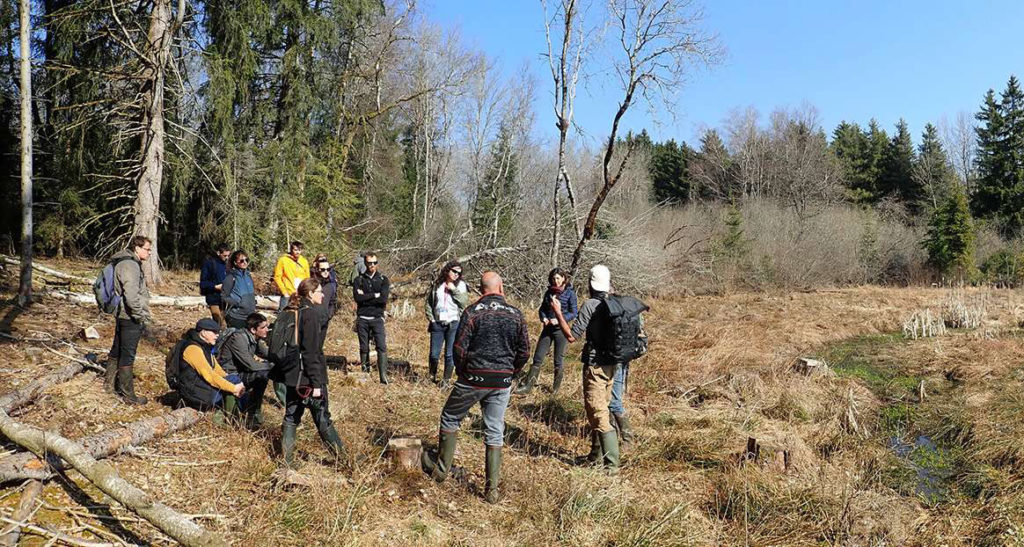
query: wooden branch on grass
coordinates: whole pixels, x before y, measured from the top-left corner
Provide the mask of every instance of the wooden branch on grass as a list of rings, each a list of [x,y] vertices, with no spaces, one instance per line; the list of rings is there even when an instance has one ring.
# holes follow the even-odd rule
[[[102,459],[119,453],[129,446],[140,446],[152,440],[189,427],[202,419],[203,413],[190,408],[182,408],[160,416],[143,419],[116,429],[103,431],[77,441],[92,458]],[[48,461],[28,452],[22,452],[0,460],[0,484],[27,479],[37,479],[44,480],[52,477],[55,472],[65,470],[68,465],[58,459],[50,457]]]
[[[149,306],[162,306],[184,308],[203,307],[207,304],[204,296],[176,296],[150,295]],[[56,289],[52,289],[45,294],[51,297],[79,304],[96,306],[95,295],[88,293],[78,293]],[[256,300],[258,309],[278,310],[279,296],[258,296]]]
[[[32,265],[32,269],[39,271],[41,273],[64,280],[77,282],[91,285],[93,280],[78,276],[58,271],[41,265],[33,261]],[[20,267],[20,260],[7,256],[3,256],[3,262],[7,264]]]
[[[58,435],[15,421],[6,412],[0,411],[0,432],[7,438],[42,458],[46,458],[48,454],[56,454],[105,493],[152,524],[165,533],[186,546],[228,545],[223,538],[206,530],[183,515],[157,501],[119,476],[111,465],[98,461],[80,444]]]
[[[0,410],[9,413],[29,404],[37,398],[47,389],[52,386],[69,380],[84,370],[84,365],[75,361],[46,376],[41,377],[18,389],[0,397]]]
[[[36,500],[41,492],[43,484],[38,480],[29,480],[26,485],[23,491],[17,508],[13,514],[11,520],[18,522],[26,521],[34,511]],[[18,543],[20,535],[20,525],[13,525],[11,530],[0,538],[0,543],[8,547],[15,547]]]

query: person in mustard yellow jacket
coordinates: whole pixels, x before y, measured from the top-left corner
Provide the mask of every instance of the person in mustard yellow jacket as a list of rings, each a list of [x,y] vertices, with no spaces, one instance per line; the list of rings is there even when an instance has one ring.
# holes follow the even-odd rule
[[[292,241],[289,246],[289,253],[279,258],[274,269],[273,279],[282,295],[278,310],[278,314],[287,307],[289,298],[294,294],[299,283],[304,279],[310,277],[310,266],[308,260],[302,255],[304,246],[300,241]]]

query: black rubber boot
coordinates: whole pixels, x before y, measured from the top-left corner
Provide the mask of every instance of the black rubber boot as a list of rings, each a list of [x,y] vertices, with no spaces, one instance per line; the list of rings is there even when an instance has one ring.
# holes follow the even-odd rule
[[[439,363],[438,360],[430,359],[429,362],[429,373],[431,380],[436,385],[439,381],[437,376]]]
[[[370,372],[369,352],[363,353],[362,351],[360,354],[360,360],[362,371],[366,373]]]
[[[293,469],[295,468],[294,454],[296,439],[296,434],[297,426],[286,422],[282,426],[281,449],[283,459],[286,467]]]
[[[427,451],[423,451],[421,457],[421,463],[425,473],[438,482],[442,482],[446,479],[451,467],[455,450],[457,437],[456,433],[450,433],[440,432],[437,453],[437,459],[435,460],[430,457]]]
[[[117,379],[118,393],[124,402],[134,405],[143,405],[147,403],[148,399],[144,397],[137,397],[134,391],[134,387],[133,366],[124,366],[117,369]]]
[[[348,463],[348,454],[345,446],[333,424],[332,424],[325,429],[319,432],[322,442],[325,444],[337,463]]]
[[[108,359],[105,365],[104,376],[104,390],[108,393],[115,393],[116,379],[118,366],[117,365],[117,359]]]
[[[600,434],[600,440],[601,448],[604,454],[603,461],[605,472],[609,475],[617,475],[619,471],[620,455],[619,451],[618,438],[614,429]]]
[[[387,377],[388,360],[386,351],[382,351],[378,350],[377,355],[377,366],[380,383],[385,385],[389,384]]]
[[[514,394],[528,394],[531,392],[540,372],[540,366],[536,364],[533,364],[528,373],[526,380],[515,390]]]
[[[500,501],[500,493],[499,489],[502,460],[502,447],[498,447],[486,446],[485,461],[486,485],[484,498],[488,503],[495,504]]]
[[[552,394],[557,393],[560,388],[564,375],[564,369],[560,367],[555,369],[554,377],[553,381],[552,390]]]
[[[628,445],[632,444],[633,438],[633,433],[631,427],[630,420],[627,414],[623,413],[613,413],[613,416],[620,439],[623,445]]]

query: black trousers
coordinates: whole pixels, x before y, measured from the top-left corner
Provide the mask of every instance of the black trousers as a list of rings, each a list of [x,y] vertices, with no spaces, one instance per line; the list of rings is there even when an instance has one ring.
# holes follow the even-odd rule
[[[383,317],[372,319],[366,319],[359,316],[356,323],[356,330],[359,342],[359,349],[361,356],[369,353],[370,338],[372,337],[375,347],[378,352],[387,352],[386,341],[385,325]]]
[[[329,409],[327,387],[322,388],[321,398],[301,397],[294,386],[287,386],[286,393],[284,423],[297,426],[300,422],[304,412],[307,408],[321,437],[334,427]]]
[[[115,328],[115,332],[111,349],[108,358],[113,361],[116,361],[118,367],[125,367],[132,366],[135,362],[138,346],[144,329],[141,323],[128,319],[117,319]]]

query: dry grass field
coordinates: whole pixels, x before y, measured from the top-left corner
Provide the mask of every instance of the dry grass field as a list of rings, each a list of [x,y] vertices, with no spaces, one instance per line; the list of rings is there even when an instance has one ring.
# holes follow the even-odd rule
[[[951,293],[948,289],[865,287],[827,291],[656,299],[648,316],[651,353],[633,365],[627,400],[638,438],[624,450],[622,475],[613,479],[575,463],[586,451],[578,346],[570,347],[567,380],[558,396],[550,395],[550,360],[533,394],[514,397],[507,414],[503,501],[494,507],[482,501],[484,449],[475,412],[463,425],[455,461],[466,473],[437,485],[420,473],[396,472],[381,452],[390,435],[412,435],[433,446],[445,394],[425,380],[427,335],[415,296],[415,312],[393,318],[388,329],[392,356],[413,362],[413,375],[383,387],[359,371],[330,371],[331,411],[343,439],[358,456],[352,467],[332,465],[308,420],[299,431],[300,472],[313,480],[310,488],[282,489],[274,483],[281,411],[270,406],[266,428],[256,433],[215,426],[208,420],[110,459],[124,478],[238,545],[708,545],[931,545],[1024,543],[1024,371],[1016,292],[970,288],[956,298],[982,309],[980,326],[913,341],[902,334],[902,324],[914,311],[930,308],[938,315]],[[103,392],[100,378],[90,371],[56,387],[16,417],[75,439],[118,424],[169,411],[156,400],[167,392],[162,372],[163,352],[206,310],[155,308],[155,316],[170,334],[146,338],[140,347],[137,390],[152,399],[145,407],[127,407]],[[166,544],[172,542],[72,472],[47,483],[31,522],[90,541]],[[21,315],[11,304],[8,276],[0,329],[26,338],[45,339],[63,352],[107,351],[113,323],[89,308],[46,298]],[[0,340],[0,394],[64,363],[41,344]],[[326,353],[355,358],[357,346],[347,318],[339,315],[331,327]],[[20,484],[0,485],[0,516],[9,517],[17,503]],[[829,369],[809,376],[793,370],[800,356],[825,360]],[[194,291],[194,272],[175,274],[165,292]],[[102,339],[86,342],[73,336],[87,325],[97,326]],[[762,447],[756,461],[742,458],[751,437]],[[64,263],[64,268],[87,273],[88,265]],[[10,443],[0,445],[0,458],[16,450]],[[23,541],[45,543],[45,538],[26,534]]]

